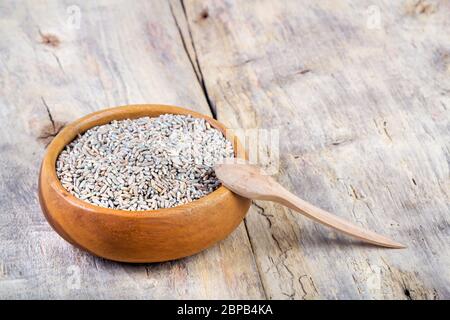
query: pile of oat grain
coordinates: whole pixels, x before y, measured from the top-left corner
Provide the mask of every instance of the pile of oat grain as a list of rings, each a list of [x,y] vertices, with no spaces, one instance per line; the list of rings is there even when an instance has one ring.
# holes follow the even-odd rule
[[[180,115],[165,114],[155,118],[144,117],[137,119],[116,121],[90,129],[66,146],[59,156],[56,165],[57,175],[65,189],[78,198],[102,207],[126,210],[147,210],[172,207],[198,199],[215,190],[220,184],[213,171],[213,165],[224,158],[233,156],[233,145],[216,129],[203,119]]]

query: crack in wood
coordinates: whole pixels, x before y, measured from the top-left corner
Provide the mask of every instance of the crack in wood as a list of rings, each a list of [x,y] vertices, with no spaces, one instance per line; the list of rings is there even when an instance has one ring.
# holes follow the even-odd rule
[[[392,138],[389,132],[388,133],[387,125],[387,121],[384,121],[383,124],[383,130],[387,138],[392,142]]]
[[[59,67],[63,74],[65,74],[64,68],[63,67],[59,58],[54,52],[50,53],[52,54],[56,61]]]
[[[201,66],[199,62],[197,51],[193,38],[191,29],[186,9],[183,0],[180,0],[180,2],[182,9],[186,22],[188,33],[194,54],[194,58],[198,69],[198,77],[199,83],[203,92],[207,103],[214,119],[217,119],[217,111],[215,106],[212,101],[205,83],[204,77]],[[180,31],[180,35],[183,39],[185,37]],[[172,11],[173,16],[176,21],[176,18]],[[188,55],[190,54],[187,51],[186,47],[185,48]]]
[[[259,205],[254,201],[252,201],[252,204],[258,209],[257,212],[259,214],[266,218],[267,221],[269,225],[269,228],[272,228],[272,222],[269,217],[273,217],[273,215],[265,213],[265,209],[263,207]]]
[[[392,137],[387,128],[387,121],[384,120],[382,124],[382,129],[374,118],[373,120],[372,118],[373,123],[374,123],[376,128],[379,132],[379,133],[383,135],[391,142],[393,141],[392,138]]]
[[[303,69],[301,70],[296,72],[295,74],[299,74],[303,75],[312,71],[313,70],[307,69]]]
[[[307,275],[308,274],[302,274],[298,279],[300,285],[303,292],[302,299],[302,300],[306,300],[308,294],[310,293],[318,295],[317,287],[316,286],[311,276]],[[309,282],[313,290],[313,292],[311,292],[305,288],[305,285],[302,280],[302,279],[306,278]]]
[[[198,66],[196,68],[193,60],[190,53],[189,52],[186,41],[180,26],[175,14],[173,10],[172,4],[169,2],[169,7],[178,32],[182,43],[183,48],[187,56],[191,66],[198,81],[200,85],[202,81],[199,74],[197,70]]]
[[[49,107],[45,99],[41,95],[41,100],[46,110],[48,118],[50,122],[50,126],[45,126],[41,130],[41,134],[36,138],[44,143],[45,147],[47,147],[55,136],[60,132],[65,125],[65,123],[57,121],[54,120],[53,116]]]
[[[282,265],[289,275],[289,278],[291,282],[290,289],[291,287],[292,292],[291,294],[287,294],[283,292],[281,292],[282,294],[291,297],[289,296],[294,296],[296,292],[294,284],[294,278],[295,278],[294,274],[290,269],[286,261],[288,257],[287,253],[292,249],[292,247],[286,248],[288,249],[283,249],[281,245],[279,240],[277,238],[272,232],[271,236],[280,252],[279,259],[279,261],[271,266],[267,271],[268,271],[274,267],[279,271],[279,268],[280,264]]]
[[[247,220],[248,219],[244,218],[243,222],[250,246],[251,251],[253,256],[253,262],[254,262],[257,269],[259,281],[261,288],[262,288],[265,299],[272,299],[270,298],[272,297],[268,296],[267,289],[266,289],[264,281],[262,279],[261,269],[259,265],[257,260],[255,258],[255,249],[253,244],[252,239],[248,230],[247,221]]]
[[[55,123],[52,115],[50,111],[50,109],[44,98],[41,95],[41,100],[47,112],[47,114],[52,125],[53,130],[55,130]]]
[[[349,186],[351,190],[351,196],[355,198],[356,200],[360,200],[361,198],[361,197],[354,186],[350,184]]]

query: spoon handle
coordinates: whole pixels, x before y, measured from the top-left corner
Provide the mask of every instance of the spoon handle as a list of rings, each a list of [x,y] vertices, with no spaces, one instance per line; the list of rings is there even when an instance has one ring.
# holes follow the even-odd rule
[[[388,248],[405,248],[405,246],[386,237],[366,229],[360,227],[338,217],[303,200],[283,188],[279,196],[274,199],[277,202],[303,214],[307,217],[349,235],[369,243]]]

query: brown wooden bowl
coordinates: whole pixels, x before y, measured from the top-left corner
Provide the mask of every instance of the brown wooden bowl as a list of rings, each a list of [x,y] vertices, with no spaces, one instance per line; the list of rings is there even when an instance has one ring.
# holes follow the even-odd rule
[[[223,239],[233,231],[243,219],[250,206],[250,200],[236,195],[223,186],[199,200],[172,208],[144,211],[128,211],[103,208],[78,199],[65,190],[57,177],[55,168],[58,155],[76,136],[92,127],[108,123],[115,120],[147,116],[154,117],[164,114],[188,114],[206,119],[211,125],[225,133],[226,127],[210,117],[182,108],[163,105],[131,105],[108,109],[90,114],[66,126],[50,143],[42,163],[39,180],[39,200],[46,218],[55,231],[68,242],[93,254],[111,260],[126,262],[155,262],[171,260],[192,255],[210,246]],[[236,138],[232,136],[235,150],[241,148]]]

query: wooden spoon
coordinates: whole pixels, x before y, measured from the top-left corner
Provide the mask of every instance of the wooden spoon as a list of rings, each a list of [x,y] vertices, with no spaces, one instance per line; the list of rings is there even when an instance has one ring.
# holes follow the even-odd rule
[[[268,175],[264,175],[261,169],[254,165],[235,163],[225,163],[215,165],[215,173],[219,180],[228,188],[232,191],[246,198],[258,200],[267,200],[279,203],[301,213],[309,218],[366,242],[380,246],[390,248],[405,248],[405,246],[376,233],[362,228],[335,216],[326,211],[316,207],[309,203],[299,198],[284,188]]]

